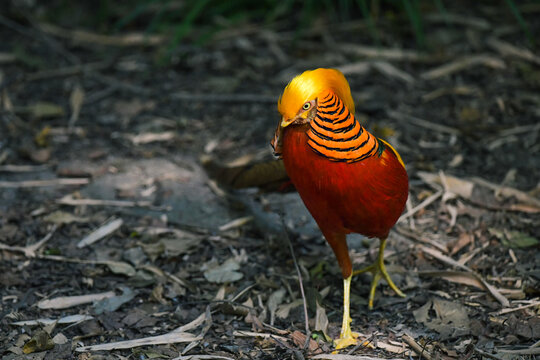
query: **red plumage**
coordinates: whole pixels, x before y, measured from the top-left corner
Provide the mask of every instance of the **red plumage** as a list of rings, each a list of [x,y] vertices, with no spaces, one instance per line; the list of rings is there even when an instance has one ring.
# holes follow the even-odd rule
[[[291,127],[285,129],[283,135],[283,158],[286,170],[306,206],[318,224],[322,232],[334,251],[341,268],[344,278],[350,277],[352,269],[345,238],[348,233],[359,233],[369,237],[384,239],[403,211],[408,194],[408,178],[405,169],[391,148],[386,146],[380,155],[375,155],[358,162],[346,162],[332,161],[314,152],[308,145],[307,126]]]

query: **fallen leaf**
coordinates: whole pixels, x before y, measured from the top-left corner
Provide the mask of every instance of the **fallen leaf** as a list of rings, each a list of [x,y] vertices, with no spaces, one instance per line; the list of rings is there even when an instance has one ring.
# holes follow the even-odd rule
[[[135,293],[128,287],[122,286],[121,288],[122,294],[117,296],[109,297],[100,300],[94,304],[94,310],[97,315],[101,314],[105,312],[114,312],[124,304],[130,301],[135,297]]]
[[[301,299],[297,299],[292,302],[287,304],[280,305],[277,310],[276,312],[276,316],[281,319],[285,319],[288,318],[289,314],[292,309],[297,307],[303,304],[303,300]]]
[[[11,323],[11,325],[22,326],[27,326],[46,325],[55,323],[60,324],[67,324],[78,323],[89,320],[93,319],[93,317],[89,315],[84,315],[72,315],[63,317],[59,319],[42,318],[34,320],[25,320]]]
[[[236,271],[240,269],[240,265],[234,258],[230,258],[222,264],[212,268],[208,269],[204,272],[204,276],[208,281],[218,283],[234,282],[243,278],[243,273]]]
[[[470,333],[469,326],[469,320],[466,308],[461,304],[444,300],[437,298],[432,298],[424,305],[418,309],[414,310],[413,314],[417,322],[422,323],[429,328],[441,334],[442,339],[446,339],[452,337],[466,335]]]
[[[71,296],[59,297],[52,299],[48,299],[42,300],[37,303],[38,308],[43,309],[63,309],[67,308],[97,301],[110,297],[117,296],[112,290],[107,292],[100,293],[94,294],[90,294],[78,296]]]
[[[527,234],[519,231],[504,231],[505,236],[502,241],[504,246],[515,248],[526,248],[540,244],[538,239]]]
[[[319,301],[316,301],[316,306],[315,325],[314,329],[321,332],[325,338],[326,341],[331,341],[331,339],[328,335],[327,331],[329,322],[326,313],[325,309],[319,303]]]
[[[81,109],[84,101],[85,94],[83,89],[78,83],[74,88],[70,96],[71,116],[69,122],[70,127],[74,125],[78,119],[80,114]]]
[[[30,113],[33,117],[38,118],[45,118],[60,117],[64,115],[64,111],[63,107],[53,103],[47,102],[39,102],[30,105],[20,109],[16,109],[17,112]]]
[[[111,234],[122,226],[124,220],[120,219],[116,219],[111,221],[110,221],[105,224],[92,232],[80,241],[77,245],[78,248],[82,248],[86,246],[90,245],[99,240]]]
[[[470,198],[472,194],[474,186],[473,182],[455,177],[447,174],[445,174],[445,180],[449,191],[466,199]],[[441,179],[439,174],[436,174],[420,171],[417,174],[421,179],[427,183],[433,183],[442,184]]]
[[[27,354],[49,350],[54,348],[55,344],[48,333],[42,330],[37,330],[32,337],[23,347],[23,353]]]
[[[44,221],[51,222],[57,224],[68,224],[74,222],[80,222],[82,223],[90,221],[88,217],[82,217],[76,216],[70,213],[59,210],[52,212],[43,218]]]
[[[285,289],[281,288],[270,295],[267,302],[267,305],[270,312],[270,325],[274,326],[275,315],[277,308],[281,303],[282,302],[285,295]]]
[[[108,267],[110,271],[116,274],[119,274],[124,275],[130,277],[134,276],[136,274],[136,270],[130,265],[124,262],[114,261],[106,261],[105,263]]]
[[[57,333],[52,339],[53,343],[58,345],[62,345],[67,343],[69,341],[66,336],[61,333]]]

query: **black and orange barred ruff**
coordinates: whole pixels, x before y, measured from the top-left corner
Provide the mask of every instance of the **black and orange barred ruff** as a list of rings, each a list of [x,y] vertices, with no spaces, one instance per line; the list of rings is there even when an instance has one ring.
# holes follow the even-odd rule
[[[363,128],[354,116],[344,104],[338,96],[331,91],[326,91],[318,97],[317,112],[315,118],[311,120],[308,135],[308,145],[317,153],[333,161],[354,162],[360,161],[376,154],[383,145],[376,138]]]

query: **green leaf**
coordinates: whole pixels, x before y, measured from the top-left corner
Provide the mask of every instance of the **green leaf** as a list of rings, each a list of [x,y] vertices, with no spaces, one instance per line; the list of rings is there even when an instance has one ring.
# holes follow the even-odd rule
[[[506,232],[505,230],[505,236],[506,240],[507,241],[503,240],[503,245],[514,248],[525,248],[537,245],[540,243],[539,240],[525,233],[518,231],[512,231]]]

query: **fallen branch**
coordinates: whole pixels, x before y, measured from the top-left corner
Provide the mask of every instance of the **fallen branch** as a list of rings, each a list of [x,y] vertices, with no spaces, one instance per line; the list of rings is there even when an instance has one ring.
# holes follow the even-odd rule
[[[33,258],[37,256],[36,251],[44,245],[48,241],[49,241],[52,236],[57,228],[56,223],[51,229],[48,234],[39,241],[31,245],[25,247],[15,246],[9,246],[0,242],[0,249],[14,252],[18,252],[23,253],[26,257]]]
[[[76,185],[85,185],[89,183],[89,179],[83,178],[55,178],[57,179],[37,180],[9,181],[0,181],[0,188],[18,188],[41,187],[57,186]]]
[[[506,68],[506,64],[501,60],[490,55],[484,54],[474,55],[465,57],[437,67],[427,71],[421,74],[421,77],[426,80],[433,80],[462,71],[475,66],[480,65],[495,69],[502,69]]]
[[[422,359],[422,357],[426,359],[427,360],[431,360],[432,358],[431,353],[427,352],[425,348],[421,346],[410,336],[406,334],[405,333],[402,337],[403,341],[405,341]]]
[[[202,335],[197,336],[186,331],[188,331],[197,327],[207,320],[207,314],[203,313],[197,318],[191,322],[175,329],[166,334],[137,339],[87,346],[82,346],[75,349],[77,352],[110,350],[119,349],[128,349],[141,346],[169,344],[178,343],[198,341],[203,339]]]

